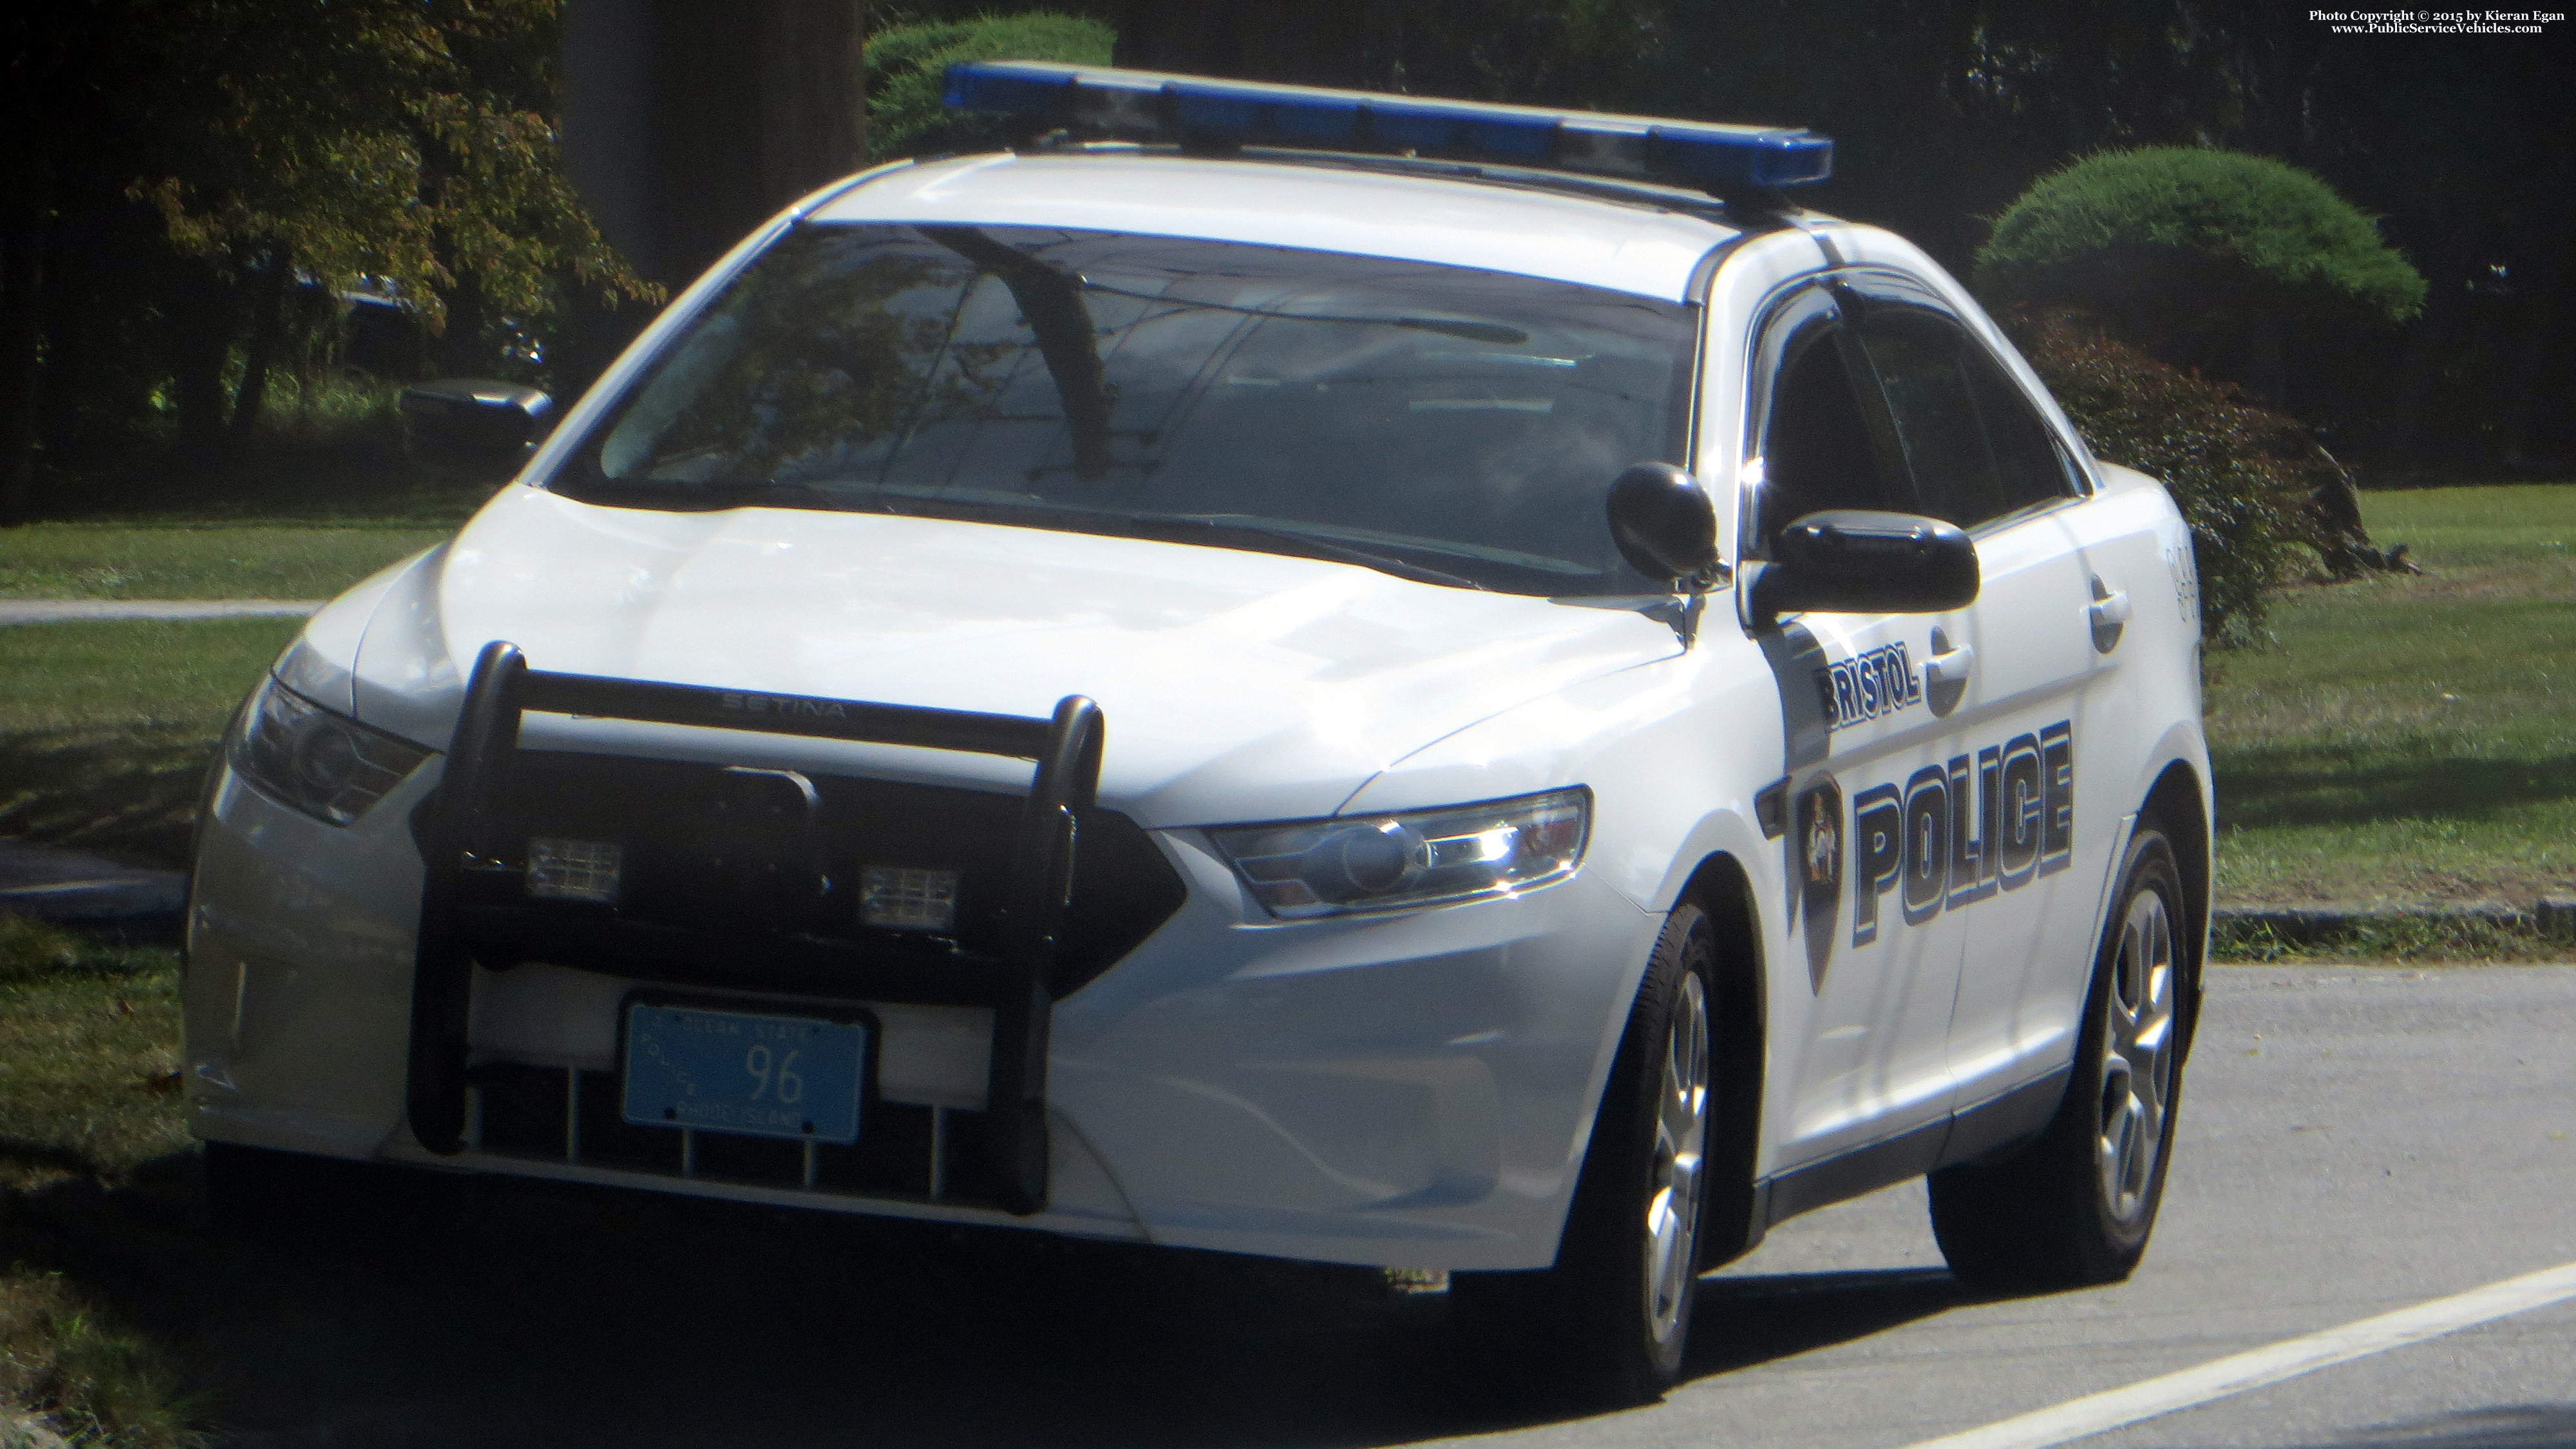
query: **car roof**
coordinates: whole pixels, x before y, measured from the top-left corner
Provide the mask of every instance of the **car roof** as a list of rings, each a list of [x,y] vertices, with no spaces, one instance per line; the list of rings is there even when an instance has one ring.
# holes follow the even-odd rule
[[[1322,164],[1311,158],[1250,156],[1215,159],[1133,148],[1063,153],[1005,153],[930,162],[879,172],[823,201],[807,215],[818,223],[886,221],[1048,226],[1265,244],[1460,266],[1566,281],[1668,300],[1686,300],[1702,259],[1751,229],[1716,218],[1714,203],[1676,193],[1666,200],[1650,187],[1623,188],[1465,174],[1381,164]]]

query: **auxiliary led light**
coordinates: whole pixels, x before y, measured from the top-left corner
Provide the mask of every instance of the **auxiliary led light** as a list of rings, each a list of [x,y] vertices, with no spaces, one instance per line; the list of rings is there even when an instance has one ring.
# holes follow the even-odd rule
[[[862,872],[860,908],[863,925],[875,928],[953,934],[961,876],[958,871],[899,867],[865,866]]]
[[[536,836],[527,842],[525,889],[530,898],[569,900],[613,905],[619,897],[622,874],[622,847],[619,843]]]
[[[1823,181],[1832,173],[1832,141],[1803,129],[1734,125],[1304,87],[1024,61],[977,61],[951,66],[946,74],[945,103],[953,109],[999,112],[1079,135],[1365,152],[1394,152],[1668,182],[1708,189],[1781,187]]]

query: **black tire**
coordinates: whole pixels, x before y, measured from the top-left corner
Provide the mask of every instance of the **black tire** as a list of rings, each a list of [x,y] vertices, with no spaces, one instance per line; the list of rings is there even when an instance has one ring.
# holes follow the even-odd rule
[[[2067,1089],[2056,1114],[2040,1137],[2000,1158],[1945,1168],[1929,1176],[1932,1228],[1953,1274],[1974,1286],[2009,1292],[2046,1291],[2112,1283],[2128,1278],[2143,1255],[2164,1189],[2174,1136],[2191,1003],[2184,892],[2169,842],[2151,822],[2142,820],[2129,845],[2097,955]]]
[[[1622,1037],[1585,1156],[1555,1265],[1545,1271],[1453,1274],[1449,1310],[1462,1339],[1481,1360],[1503,1356],[1514,1371],[1504,1380],[1564,1393],[1589,1406],[1621,1406],[1653,1400],[1679,1378],[1703,1248],[1702,1231],[1707,1210],[1706,1152],[1712,1121],[1710,1054],[1716,933],[1706,913],[1686,901],[1673,911],[1658,938]],[[1675,1111],[1665,1111],[1669,1060],[1698,1086],[1675,1096]]]

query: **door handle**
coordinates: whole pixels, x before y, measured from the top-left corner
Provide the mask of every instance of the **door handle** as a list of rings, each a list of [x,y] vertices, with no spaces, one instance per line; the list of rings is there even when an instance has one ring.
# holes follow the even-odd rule
[[[1927,687],[1946,687],[1964,685],[1972,672],[1975,659],[1975,648],[1971,645],[1962,644],[1933,654],[1926,660],[1924,677]]]
[[[2097,652],[2108,654],[2117,646],[2133,611],[2130,597],[2126,591],[2112,590],[2098,575],[2091,580],[2093,599],[2087,606],[2088,621]]]

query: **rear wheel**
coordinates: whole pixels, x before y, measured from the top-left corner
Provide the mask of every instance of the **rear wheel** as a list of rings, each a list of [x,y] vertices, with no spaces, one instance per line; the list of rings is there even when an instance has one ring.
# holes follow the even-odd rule
[[[1531,1375],[1593,1403],[1626,1404],[1652,1400],[1679,1377],[1696,1286],[1705,1198],[1705,1156],[1711,1124],[1711,978],[1716,952],[1714,926],[1698,907],[1685,903],[1675,909],[1658,939],[1630,1016],[1595,1125],[1555,1266],[1538,1272],[1453,1275],[1450,1310],[1471,1346],[1519,1359]]]
[[[2131,1273],[2143,1254],[2166,1182],[2180,1081],[2186,957],[2180,943],[2184,896],[2170,845],[2160,831],[2143,821],[2129,845],[2116,902],[2100,947],[2067,1092],[2043,1135],[1999,1160],[1953,1166],[1930,1175],[1931,1216],[1935,1235],[1954,1274],[1973,1284],[2018,1292],[2119,1282]]]

